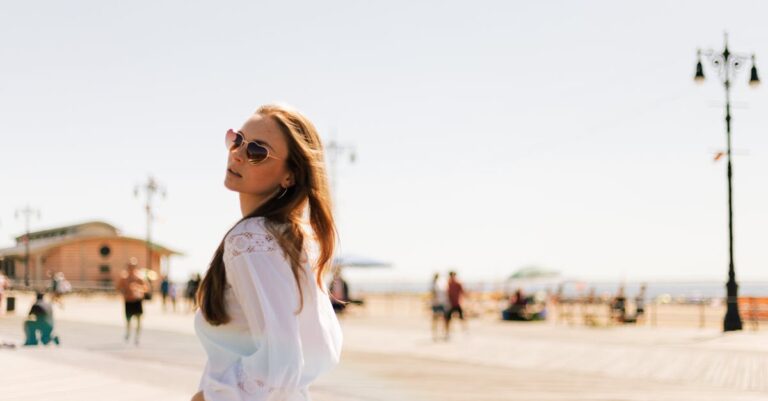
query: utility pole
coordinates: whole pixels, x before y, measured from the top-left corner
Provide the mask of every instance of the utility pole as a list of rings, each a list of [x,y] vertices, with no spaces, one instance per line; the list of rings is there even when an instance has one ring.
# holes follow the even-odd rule
[[[22,240],[25,246],[25,252],[24,265],[25,263],[24,279],[25,287],[30,288],[29,267],[29,263],[30,251],[29,247],[30,237],[30,218],[35,216],[40,220],[40,213],[39,209],[33,209],[28,204],[26,207],[16,210],[15,215],[17,219],[23,216],[25,223],[25,234]]]
[[[331,189],[331,193],[333,205],[335,206],[337,198],[337,189],[338,185],[337,178],[337,166],[340,159],[344,157],[349,157],[349,162],[353,164],[356,160],[356,155],[354,145],[340,143],[335,140],[331,140],[325,147],[325,151],[328,156],[328,161],[330,173]]]

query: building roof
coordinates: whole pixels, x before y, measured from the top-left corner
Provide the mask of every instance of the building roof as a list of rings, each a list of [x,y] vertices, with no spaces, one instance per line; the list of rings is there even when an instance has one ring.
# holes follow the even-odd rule
[[[44,240],[52,238],[60,238],[88,234],[96,234],[96,233],[116,236],[120,234],[117,228],[107,223],[100,221],[91,221],[78,224],[58,227],[31,232],[29,234],[30,243],[34,241]],[[17,244],[21,244],[26,236],[25,233],[15,238]]]
[[[107,223],[99,221],[93,221],[84,223],[48,229],[34,232],[30,232],[29,249],[30,253],[36,253],[43,252],[55,247],[79,241],[99,239],[117,239],[142,242],[146,244],[146,240],[125,236],[121,236],[117,228]],[[23,240],[25,235],[16,237],[16,245],[11,247],[0,249],[0,257],[19,256],[23,256],[26,251],[26,245]],[[182,253],[153,242],[151,245],[153,251],[159,253],[166,255],[182,255]]]

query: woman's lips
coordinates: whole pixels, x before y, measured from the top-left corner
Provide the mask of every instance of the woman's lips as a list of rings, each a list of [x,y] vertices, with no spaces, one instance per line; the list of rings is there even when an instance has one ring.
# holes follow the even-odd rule
[[[228,168],[227,171],[228,173],[241,178],[242,176],[234,171]]]

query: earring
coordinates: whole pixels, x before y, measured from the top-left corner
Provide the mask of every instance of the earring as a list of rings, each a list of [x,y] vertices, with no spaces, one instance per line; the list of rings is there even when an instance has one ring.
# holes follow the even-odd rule
[[[288,187],[284,187],[282,193],[276,198],[279,199],[280,199],[284,197],[288,191]]]

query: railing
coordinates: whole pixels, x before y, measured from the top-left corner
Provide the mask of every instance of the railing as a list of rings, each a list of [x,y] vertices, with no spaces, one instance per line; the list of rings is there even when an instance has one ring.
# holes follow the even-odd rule
[[[768,297],[740,297],[738,300],[739,308],[744,324],[748,324],[755,330],[757,330],[761,321],[768,321]]]
[[[582,300],[567,299],[557,303],[553,303],[553,310],[552,317],[556,323],[581,324],[589,326],[614,326],[624,324],[634,324],[639,326],[662,327],[696,327],[701,328],[721,326],[725,310],[724,304],[719,299],[665,301],[661,299],[650,300],[645,306],[643,313],[638,313],[636,306],[631,303],[626,306],[623,313],[614,307],[611,301],[603,300],[587,302]]]
[[[575,298],[546,303],[547,322],[554,324],[599,327],[614,327],[626,324],[632,324],[639,327],[722,329],[726,308],[724,300],[719,298],[693,299],[660,297],[648,300],[643,315],[637,315],[635,302],[628,302],[623,319],[619,319],[620,314],[612,309],[610,300],[598,299],[591,302]],[[355,294],[366,301],[364,306],[350,309],[351,314],[375,317],[427,317],[431,315],[429,294],[423,293],[390,293]],[[487,293],[472,293],[464,302],[465,316],[493,320],[500,319],[502,310],[507,307],[507,299]],[[768,298],[740,297],[740,312],[746,328],[757,330],[760,322],[768,322]],[[754,305],[755,299],[759,299],[759,314],[753,313],[750,305]]]
[[[114,283],[101,281],[79,281],[75,282],[71,282],[73,293],[87,293],[114,292],[115,290]],[[15,291],[38,291],[47,292],[51,290],[51,280],[30,280],[30,286],[25,286],[22,280],[18,280],[13,283],[10,290]]]

